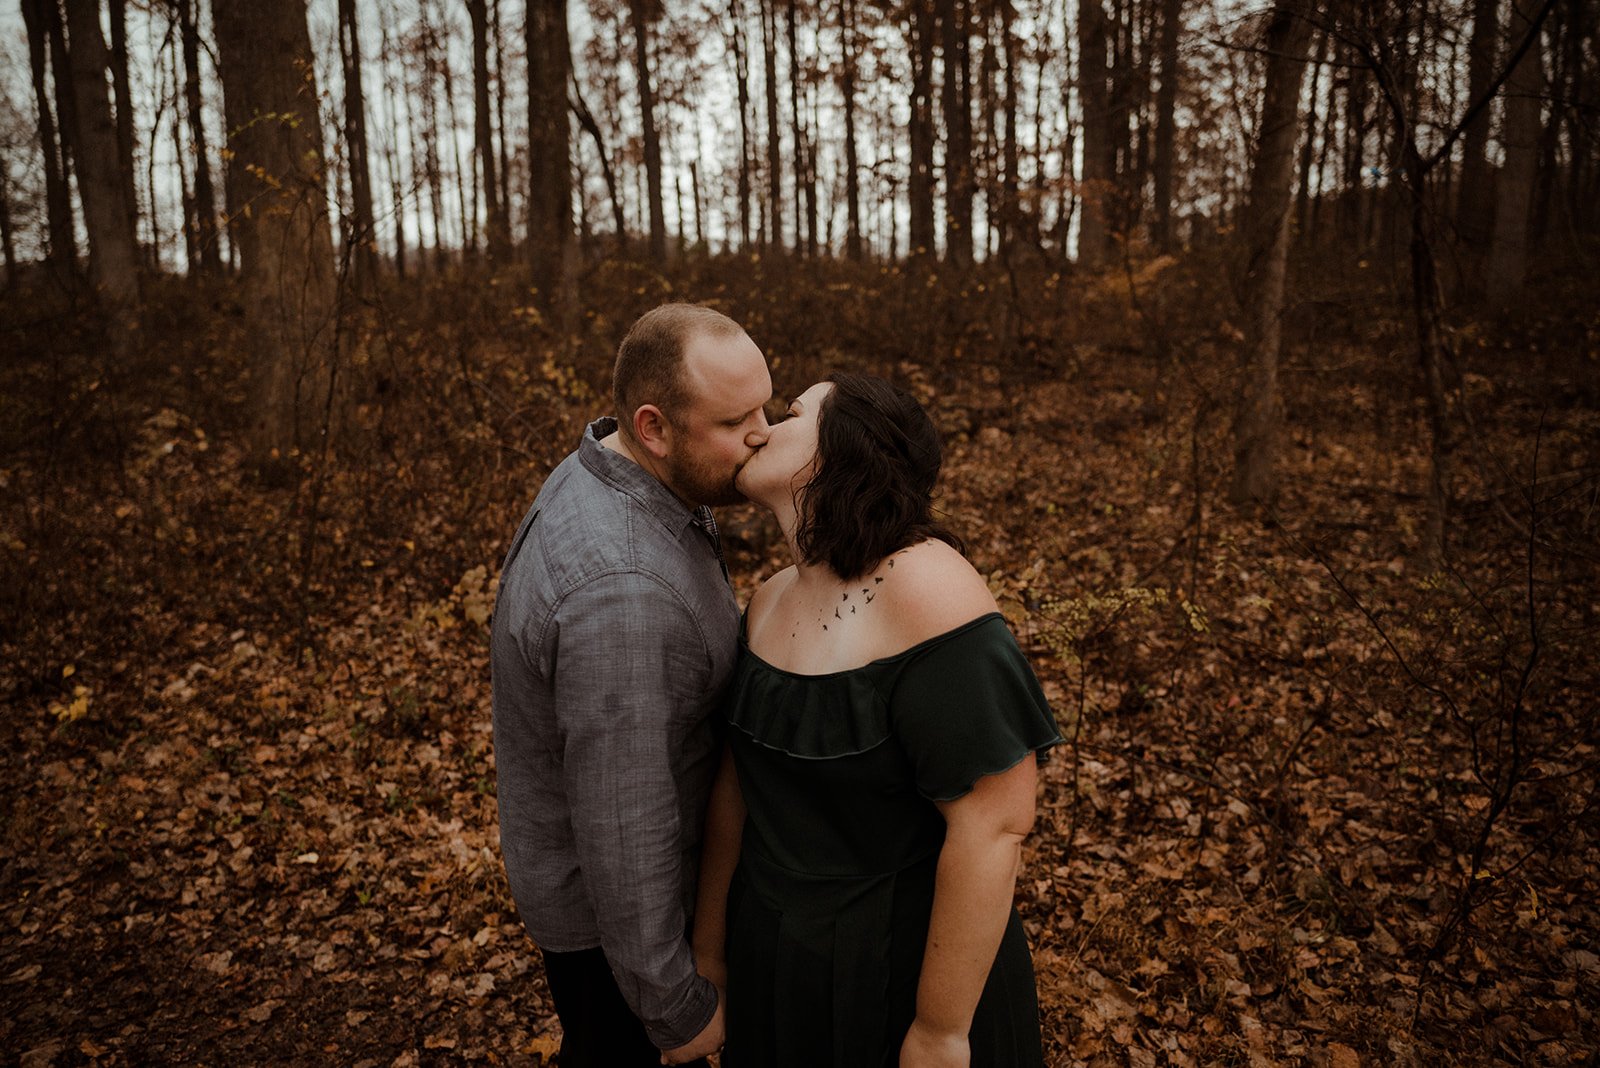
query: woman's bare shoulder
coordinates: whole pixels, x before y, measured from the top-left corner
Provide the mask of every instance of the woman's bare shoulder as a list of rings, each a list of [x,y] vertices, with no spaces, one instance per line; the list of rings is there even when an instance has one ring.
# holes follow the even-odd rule
[[[896,553],[883,560],[867,581],[886,597],[898,644],[909,647],[955,629],[998,609],[983,577],[961,553],[946,543],[932,538]]]
[[[774,574],[764,581],[752,597],[747,608],[746,630],[748,634],[759,626],[773,605],[794,580],[798,570],[793,564]]]

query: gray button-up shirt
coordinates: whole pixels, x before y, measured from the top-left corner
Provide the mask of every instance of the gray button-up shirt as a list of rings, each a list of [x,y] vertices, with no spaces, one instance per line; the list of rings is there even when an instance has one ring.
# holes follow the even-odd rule
[[[659,1048],[688,1043],[709,1021],[717,1004],[714,986],[697,975],[685,934],[692,910],[704,811],[717,760],[718,741],[711,716],[735,659],[739,612],[712,540],[677,497],[631,460],[598,444],[617,424],[610,417],[591,423],[578,449],[553,471],[521,524],[504,564],[492,626],[493,717],[502,851],[513,896],[530,934],[546,950],[560,952],[602,947],[625,998]]]

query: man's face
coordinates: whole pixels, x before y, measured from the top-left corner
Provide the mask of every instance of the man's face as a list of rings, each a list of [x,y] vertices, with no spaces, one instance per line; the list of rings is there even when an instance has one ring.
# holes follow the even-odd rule
[[[772,395],[771,377],[761,351],[743,332],[732,335],[695,334],[686,344],[683,360],[688,399],[683,410],[671,414],[671,448],[664,460],[666,482],[682,498],[695,504],[722,505],[737,503],[746,499],[733,485],[742,466],[765,441],[769,429],[763,407]]]

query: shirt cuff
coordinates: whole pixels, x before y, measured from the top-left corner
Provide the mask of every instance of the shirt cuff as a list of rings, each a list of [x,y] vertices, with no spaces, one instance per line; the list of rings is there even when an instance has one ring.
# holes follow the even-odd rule
[[[646,1032],[653,1044],[663,1051],[677,1048],[691,1042],[709,1024],[717,1009],[718,995],[715,985],[703,976],[696,974],[687,985],[681,1002],[661,1019],[644,1021]]]

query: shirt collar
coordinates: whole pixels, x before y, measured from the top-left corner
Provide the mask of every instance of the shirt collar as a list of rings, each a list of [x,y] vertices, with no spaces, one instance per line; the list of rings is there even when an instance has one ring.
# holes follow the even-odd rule
[[[694,513],[676,495],[645,469],[631,459],[600,444],[602,439],[617,431],[618,425],[616,417],[604,416],[590,423],[586,429],[579,448],[579,460],[589,472],[606,484],[632,498],[646,511],[652,515],[676,538],[694,521]]]

